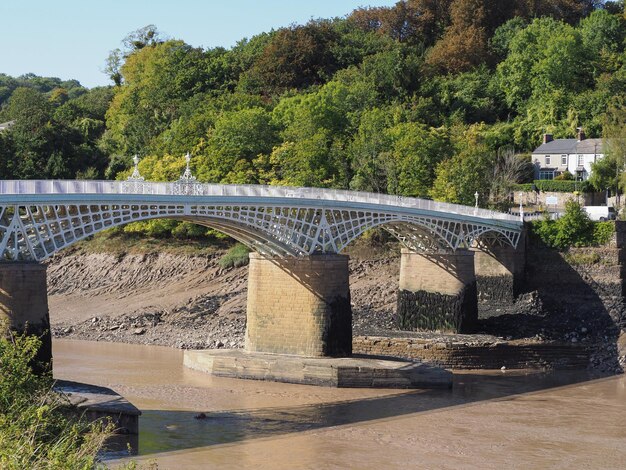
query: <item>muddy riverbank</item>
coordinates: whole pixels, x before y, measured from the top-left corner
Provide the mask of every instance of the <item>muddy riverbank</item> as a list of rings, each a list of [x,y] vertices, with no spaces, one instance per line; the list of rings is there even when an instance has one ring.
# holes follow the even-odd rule
[[[197,256],[164,252],[158,254],[96,253],[77,249],[56,257],[49,263],[48,274],[50,317],[54,338],[62,338],[172,346],[178,348],[239,348],[243,346],[247,289],[247,267],[221,269],[219,262],[225,250]],[[537,290],[528,292],[514,305],[493,307],[481,305],[482,317],[477,335],[439,335],[435,333],[414,333],[398,331],[395,327],[394,316],[399,273],[399,260],[397,246],[361,249],[357,246],[350,254],[350,286],[352,303],[354,336],[430,339],[434,342],[475,345],[513,340],[520,345],[533,345],[543,341],[582,346],[589,349],[590,367],[603,372],[620,372],[626,363],[626,337],[619,338],[619,329],[609,331],[605,323],[608,316],[588,314],[589,306],[580,301],[581,314],[576,314],[576,306],[545,305]]]

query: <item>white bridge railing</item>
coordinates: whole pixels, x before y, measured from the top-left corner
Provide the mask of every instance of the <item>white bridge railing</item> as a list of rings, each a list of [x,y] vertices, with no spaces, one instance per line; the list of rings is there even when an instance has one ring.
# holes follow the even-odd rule
[[[467,206],[445,203],[424,199],[345,190],[295,187],[258,185],[228,185],[180,181],[174,182],[150,182],[133,179],[121,181],[63,180],[0,180],[0,202],[3,195],[68,195],[72,194],[101,195],[126,194],[130,195],[199,196],[249,197],[264,198],[291,198],[375,204],[393,207],[417,209],[489,219],[501,220],[520,223],[519,216]]]

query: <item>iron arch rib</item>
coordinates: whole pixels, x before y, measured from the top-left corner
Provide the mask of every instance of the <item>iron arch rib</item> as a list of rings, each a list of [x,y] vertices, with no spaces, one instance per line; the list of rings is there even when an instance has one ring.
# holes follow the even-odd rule
[[[162,218],[188,221],[216,229],[242,242],[255,251],[279,256],[305,256],[320,252],[339,253],[367,230],[380,226],[389,231],[408,247],[415,250],[453,250],[469,246],[478,238],[490,238],[516,247],[523,224],[509,215],[464,207],[406,198],[305,188],[271,188],[259,186],[239,186],[200,185],[196,195],[170,193],[164,183],[142,183],[141,194],[126,194],[127,187],[117,187],[111,182],[106,182],[107,186],[80,185],[76,182],[67,187],[44,181],[30,186],[51,190],[28,192],[15,185],[7,190],[5,182],[0,182],[0,214],[0,254],[3,261],[41,261],[75,242],[104,230],[134,222]]]

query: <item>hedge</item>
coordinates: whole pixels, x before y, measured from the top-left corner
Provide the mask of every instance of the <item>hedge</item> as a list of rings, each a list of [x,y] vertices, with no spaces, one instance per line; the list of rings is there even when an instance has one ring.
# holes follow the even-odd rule
[[[533,190],[533,183],[539,191],[548,192],[569,192],[571,193],[576,191],[583,192],[592,192],[593,188],[588,181],[553,180],[536,180],[532,183],[519,184],[515,186],[515,191],[529,192]]]

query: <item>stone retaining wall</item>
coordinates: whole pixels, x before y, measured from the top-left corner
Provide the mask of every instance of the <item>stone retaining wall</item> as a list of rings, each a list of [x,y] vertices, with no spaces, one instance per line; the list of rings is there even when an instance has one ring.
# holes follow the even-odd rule
[[[359,336],[353,339],[353,353],[423,360],[448,369],[499,369],[504,366],[508,369],[584,369],[589,365],[590,353],[584,345],[561,342],[545,342],[511,341],[470,343],[458,342],[441,342],[412,338],[398,338]]]

